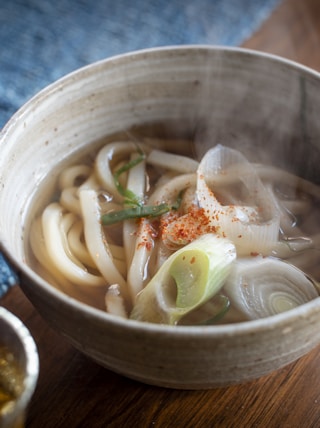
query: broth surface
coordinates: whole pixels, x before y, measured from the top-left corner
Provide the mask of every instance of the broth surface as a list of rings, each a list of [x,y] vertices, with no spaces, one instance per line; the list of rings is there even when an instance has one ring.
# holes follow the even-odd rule
[[[285,218],[279,230],[282,247],[271,252],[266,256],[282,260],[280,253],[287,252],[284,247],[289,247],[290,253],[289,261],[314,279],[315,298],[318,293],[317,283],[320,279],[320,227],[319,223],[320,213],[319,189],[312,185],[312,191],[305,191],[303,185],[296,188],[286,179],[274,184],[274,195],[285,203],[280,207]],[[45,207],[52,202],[57,203],[62,199],[58,183],[64,170],[71,165],[82,165],[92,169],[100,148],[114,141],[130,142],[137,147],[144,145],[166,153],[172,153],[199,161],[211,145],[199,143],[195,144],[193,140],[184,138],[179,133],[168,139],[167,131],[160,127],[155,135],[155,126],[143,129],[142,138],[140,131],[135,130],[114,135],[96,144],[97,149],[89,153],[80,153],[62,165],[58,165],[51,181],[43,183],[33,204],[33,211],[30,216],[30,226],[32,231],[32,218],[41,216]],[[37,272],[60,290],[81,301],[102,310],[106,309],[105,297],[108,287],[111,292],[109,296],[110,305],[117,311],[119,303],[117,296],[122,293],[120,283],[117,279],[101,284],[99,268],[89,263],[85,268],[88,275],[94,279],[96,285],[89,287],[77,284],[76,280],[70,282],[70,278],[64,282],[63,275],[45,267],[46,263],[40,262],[34,251],[28,248],[29,262]],[[115,256],[116,252],[123,252],[126,245],[126,235],[139,237],[139,229],[144,217],[132,221],[125,232],[118,225],[104,226],[104,239],[112,244],[113,257],[117,259],[116,267],[120,273],[124,269],[122,276],[126,282],[131,270],[122,266],[130,257],[133,261],[133,255]],[[142,276],[137,282],[141,281],[141,288],[137,287],[137,295],[148,284],[162,263],[155,260],[155,256],[148,252],[148,247],[159,246],[157,229],[160,220],[160,216],[149,222],[149,234],[155,236],[149,241],[149,235],[144,239],[148,242],[135,244],[137,253],[144,245],[146,262]],[[213,322],[238,322],[247,320],[234,305],[226,313],[223,299],[214,300],[199,314],[198,308],[183,318],[180,323],[185,324],[202,322],[203,317],[211,317],[206,313],[211,310],[223,312],[223,319],[218,319]],[[162,180],[169,180],[176,175],[156,162],[146,166],[144,199],[149,201],[152,197],[154,186]],[[198,224],[203,211],[193,205],[193,210],[188,207],[188,223],[179,223],[179,240],[183,233],[189,232],[188,243],[191,231],[196,233],[195,237],[213,232],[213,228],[201,226],[201,232],[193,230],[194,223]],[[119,210],[119,203],[109,190],[103,190],[100,182],[98,187],[94,184],[99,196],[97,200],[102,211]],[[241,199],[246,192],[243,186],[235,186],[230,192],[227,187],[217,192],[222,206],[227,205],[223,195],[227,189],[226,198]],[[123,161],[115,158],[110,160],[113,174],[130,160]],[[118,176],[122,188],[126,188],[126,183],[130,168]],[[256,170],[270,182],[270,174],[263,165]],[[77,176],[75,187],[83,185],[89,177]],[[78,244],[85,245],[85,239],[82,231]],[[178,249],[176,242],[173,248],[168,247],[170,254]],[[248,255],[252,258],[260,255],[253,251]],[[106,208],[109,203],[117,204],[116,208]],[[169,202],[172,206],[176,203],[177,195]],[[187,199],[185,190],[183,204],[190,204]],[[250,153],[250,162],[256,161]],[[135,150],[134,158],[140,152]],[[304,246],[307,252],[299,250]],[[135,288],[135,280],[131,280],[133,284]],[[177,235],[172,240],[178,240]],[[288,304],[286,310],[291,308]],[[43,241],[43,237],[38,239]]]

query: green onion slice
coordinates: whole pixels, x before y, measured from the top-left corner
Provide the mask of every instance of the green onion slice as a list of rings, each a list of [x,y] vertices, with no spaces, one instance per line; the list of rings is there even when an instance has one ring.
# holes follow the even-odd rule
[[[129,219],[145,218],[154,217],[160,216],[170,211],[170,207],[166,204],[159,204],[161,205],[149,206],[138,206],[125,209],[119,211],[115,211],[102,215],[101,220],[102,224],[106,226],[114,224]]]

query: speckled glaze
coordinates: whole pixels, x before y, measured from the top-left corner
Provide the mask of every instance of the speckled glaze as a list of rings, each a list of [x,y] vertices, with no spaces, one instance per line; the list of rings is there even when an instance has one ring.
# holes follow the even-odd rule
[[[179,122],[182,134],[194,135],[197,140],[196,155],[201,155],[210,146],[217,143],[238,147],[248,156],[256,160],[267,160],[319,179],[317,168],[320,157],[320,79],[319,74],[289,61],[252,51],[201,46],[186,46],[145,50],[101,61],[73,73],[46,88],[18,111],[3,130],[0,137],[0,236],[1,248],[19,275],[22,289],[46,321],[72,343],[79,350],[111,370],[146,383],[173,388],[190,389],[203,389],[243,382],[262,376],[299,358],[320,343],[320,298],[291,311],[268,319],[234,325],[197,327],[172,327],[122,320],[81,304],[56,290],[38,276],[27,264],[25,251],[26,243],[25,228],[32,197],[42,181],[59,162],[105,136],[130,127],[157,122]]]

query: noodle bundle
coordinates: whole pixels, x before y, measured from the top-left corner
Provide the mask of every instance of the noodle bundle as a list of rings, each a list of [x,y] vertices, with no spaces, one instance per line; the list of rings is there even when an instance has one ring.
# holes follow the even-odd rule
[[[319,215],[320,188],[314,184],[275,167],[250,163],[239,151],[219,145],[209,150],[199,162],[187,156],[166,151],[142,142],[118,141],[107,144],[101,148],[92,164],[80,163],[66,168],[59,174],[57,197],[33,220],[30,232],[30,246],[38,265],[38,271],[59,289],[73,297],[117,316],[144,321],[172,324],[200,324],[236,322],[274,315],[319,297],[318,283],[320,276],[320,236]]]

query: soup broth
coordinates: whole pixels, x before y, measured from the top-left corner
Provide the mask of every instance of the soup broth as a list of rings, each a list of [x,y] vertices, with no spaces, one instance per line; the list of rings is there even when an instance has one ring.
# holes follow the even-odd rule
[[[320,204],[320,190],[318,186],[270,164],[262,164],[251,155],[226,146],[194,143],[192,139],[169,138],[159,131],[159,138],[153,138],[155,127],[149,132],[145,128],[143,138],[134,132],[118,134],[96,144],[90,154],[82,154],[57,167],[52,179],[39,190],[30,219],[30,262],[38,273],[61,291],[85,303],[118,316],[144,321],[177,325],[239,322],[273,315],[293,308],[318,297],[318,282],[320,278]]]

